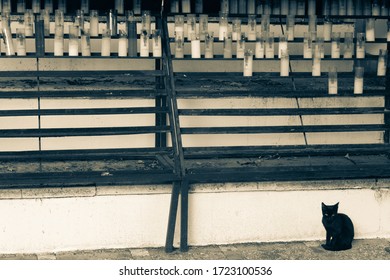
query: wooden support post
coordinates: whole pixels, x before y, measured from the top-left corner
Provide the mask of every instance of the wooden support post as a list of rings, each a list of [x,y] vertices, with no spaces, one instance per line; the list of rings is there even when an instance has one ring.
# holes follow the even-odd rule
[[[173,245],[175,228],[176,222],[177,213],[179,197],[181,186],[180,182],[174,182],[173,185],[171,198],[169,214],[167,232],[165,247],[165,251],[168,253],[172,252],[174,249]]]
[[[387,62],[386,81],[385,101],[385,110],[390,110],[390,63],[388,58]],[[390,125],[390,114],[384,114],[384,119],[386,127],[387,126],[385,131],[384,138],[384,143],[386,144],[390,144],[390,130],[388,126]],[[390,48],[390,42],[387,43],[387,48],[388,54],[389,56]]]
[[[180,251],[183,252],[187,252],[188,250],[188,198],[189,184],[188,180],[184,179],[182,180],[181,189],[181,223],[180,244]]]

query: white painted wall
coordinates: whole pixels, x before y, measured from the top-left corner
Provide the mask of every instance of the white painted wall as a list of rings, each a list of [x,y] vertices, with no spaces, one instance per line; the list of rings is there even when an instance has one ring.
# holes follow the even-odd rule
[[[321,223],[321,201],[328,204],[340,202],[340,211],[349,215],[355,224],[356,238],[390,238],[390,181],[361,180],[352,181],[298,182],[211,184],[192,186],[189,203],[189,245],[195,245],[304,240],[320,240],[325,238],[325,232]],[[0,210],[2,214],[0,225],[0,253],[55,252],[65,250],[136,247],[164,247],[170,198],[170,186],[158,186],[109,187],[69,189],[0,190]],[[177,227],[175,244],[178,245],[179,231]]]

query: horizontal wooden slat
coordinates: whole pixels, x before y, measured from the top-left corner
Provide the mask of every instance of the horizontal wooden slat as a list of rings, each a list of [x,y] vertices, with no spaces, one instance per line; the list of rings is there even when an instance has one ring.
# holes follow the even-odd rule
[[[316,97],[325,98],[354,97],[360,98],[369,97],[384,96],[390,94],[390,92],[386,91],[385,89],[381,90],[365,90],[363,95],[355,95],[352,90],[348,91],[339,90],[339,93],[336,95],[329,95],[327,91],[321,90],[295,90],[297,91],[289,90],[280,90],[276,91],[266,90],[259,91],[243,90],[232,90],[220,91],[200,89],[198,90],[179,88],[177,91],[178,98],[189,98],[196,97],[213,98],[236,97],[281,97],[294,98],[298,97],[307,98],[318,98]]]
[[[238,71],[236,72],[181,72],[176,72],[174,76],[178,78],[193,79],[200,79],[198,78],[210,79],[217,78],[223,80],[239,79],[244,80],[250,80],[251,77],[244,77],[242,71]],[[312,68],[308,69],[307,68],[307,72],[292,72],[289,76],[281,77],[279,72],[253,72],[253,77],[260,78],[276,78],[280,79],[303,78],[310,78],[314,80],[328,78],[328,74],[323,71],[321,76],[312,76]],[[338,72],[338,78],[354,78],[354,72]],[[386,79],[386,76],[377,76],[376,72],[374,73],[365,73],[363,78],[369,78]],[[311,59],[306,60],[311,62]]]
[[[184,154],[186,158],[214,158],[237,157],[263,157],[272,156],[291,157],[329,155],[339,155],[343,156],[356,154],[361,155],[390,154],[390,144],[356,144],[352,145],[344,144],[340,145],[299,145],[291,146],[293,145],[279,146],[236,146],[214,147],[192,147],[184,148]]]
[[[44,137],[62,137],[85,136],[99,136],[120,135],[143,134],[148,134],[160,132],[169,132],[169,126],[143,126],[141,127],[112,127],[90,128],[68,128],[36,129],[12,129],[0,130],[0,138],[21,138]]]
[[[191,183],[212,183],[235,182],[246,182],[257,181],[261,182],[266,181],[295,181],[316,180],[314,181],[325,180],[365,179],[371,178],[375,179],[382,178],[388,178],[390,173],[390,165],[379,165],[373,164],[370,166],[355,167],[335,166],[334,168],[330,168],[327,166],[315,166],[313,167],[297,166],[288,170],[281,167],[249,169],[246,167],[241,170],[231,170],[227,169],[217,170],[190,170],[186,177],[187,180]]]
[[[0,188],[27,188],[42,187],[46,186],[50,187],[77,186],[86,186],[90,185],[94,186],[105,185],[115,185],[158,184],[170,184],[174,181],[179,180],[178,176],[164,169],[162,170],[137,170],[115,171],[111,171],[108,173],[92,171],[88,172],[56,172],[36,173],[0,174]]]
[[[351,114],[377,114],[390,113],[390,111],[385,111],[385,109],[380,107],[374,108],[367,107],[365,108],[302,108],[298,109],[294,108],[278,109],[239,109],[241,108],[233,109],[183,109],[179,110],[179,114],[187,116],[278,116],[301,115],[328,115]]]
[[[103,99],[110,98],[135,97],[152,98],[158,96],[166,96],[166,91],[160,90],[154,90],[146,89],[144,90],[138,89],[128,90],[75,90],[37,91],[0,91],[0,98],[36,98],[40,97],[45,98],[105,98]]]
[[[77,115],[106,115],[129,114],[144,114],[167,113],[169,108],[163,107],[141,107],[137,108],[133,107],[134,108],[101,108],[79,109],[52,109],[30,110],[8,110],[0,111],[0,117],[9,116],[54,116]]]
[[[71,71],[65,70],[63,71],[0,71],[0,77],[17,77],[15,78],[24,77],[82,77],[86,77],[109,76],[125,76],[130,78],[133,77],[144,77],[163,76],[163,71],[157,70],[131,71],[133,70],[113,71],[93,71],[89,70],[79,71]]]
[[[32,161],[39,160],[50,161],[73,160],[87,160],[110,159],[135,159],[156,158],[156,155],[164,155],[168,156],[172,154],[172,148],[162,148],[156,147],[154,148],[141,148],[119,149],[111,149],[71,150],[52,150],[30,151],[0,152],[0,161]]]
[[[258,134],[267,133],[265,134],[274,133],[293,133],[316,132],[347,132],[370,131],[382,131],[389,127],[385,125],[318,125],[310,126],[265,126],[229,127],[204,127],[182,128],[181,131],[184,134]]]

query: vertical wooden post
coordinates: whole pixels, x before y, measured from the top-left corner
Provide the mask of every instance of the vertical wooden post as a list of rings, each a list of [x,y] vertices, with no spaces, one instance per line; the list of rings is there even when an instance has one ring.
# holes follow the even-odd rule
[[[166,147],[167,145],[167,133],[165,132],[157,132],[155,136],[155,143],[156,147]],[[167,122],[166,113],[156,113],[155,118],[156,126],[166,126]],[[166,107],[167,102],[166,97],[157,96],[155,100],[155,104],[156,108],[159,108]],[[164,81],[163,77],[157,76],[156,79],[156,91],[160,91],[165,88]],[[156,60],[155,58],[155,70],[162,70],[162,63],[161,58],[157,58]],[[162,30],[162,20],[160,17],[156,17],[156,29]]]
[[[189,184],[188,180],[184,179],[182,180],[181,193],[181,220],[180,247],[180,251],[183,252],[187,252],[188,250],[188,198]]]
[[[166,237],[165,250],[168,253],[172,252],[174,249],[173,245],[177,214],[179,195],[181,189],[181,185],[180,182],[174,182],[173,185],[171,197],[170,207],[168,221],[167,233]]]
[[[386,87],[385,94],[385,110],[388,111],[390,110],[390,62],[388,58],[387,62],[386,81],[385,89]],[[389,130],[390,122],[390,116],[389,114],[385,114],[384,116],[384,120],[386,127],[384,137],[384,143],[386,144],[390,144],[390,128]],[[387,42],[387,48],[388,54],[389,56],[390,48],[390,42]]]

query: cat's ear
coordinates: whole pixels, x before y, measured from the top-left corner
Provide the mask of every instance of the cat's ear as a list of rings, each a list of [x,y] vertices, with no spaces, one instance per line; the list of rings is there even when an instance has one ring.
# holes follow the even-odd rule
[[[323,210],[324,208],[325,210],[326,206],[323,202],[321,204]]]
[[[338,209],[339,203],[339,202],[334,205],[334,206],[337,212]]]

